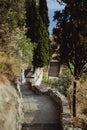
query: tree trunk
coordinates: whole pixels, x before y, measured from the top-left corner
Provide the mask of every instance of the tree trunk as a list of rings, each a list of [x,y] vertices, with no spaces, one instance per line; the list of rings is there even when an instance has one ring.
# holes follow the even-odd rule
[[[33,67],[33,75],[34,73],[36,68],[34,64]]]
[[[76,81],[74,81],[73,86],[73,117],[76,117],[76,85],[77,85]]]

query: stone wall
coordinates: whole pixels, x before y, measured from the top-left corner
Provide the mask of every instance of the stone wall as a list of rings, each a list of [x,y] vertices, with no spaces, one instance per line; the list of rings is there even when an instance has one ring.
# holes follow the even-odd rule
[[[21,130],[21,125],[23,121],[23,115],[21,101],[17,94],[15,89],[12,87],[10,83],[5,76],[0,76],[0,130]]]

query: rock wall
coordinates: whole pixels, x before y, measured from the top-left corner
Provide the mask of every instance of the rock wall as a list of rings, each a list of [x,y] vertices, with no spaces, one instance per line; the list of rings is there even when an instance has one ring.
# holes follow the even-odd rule
[[[6,77],[2,76],[0,76],[0,130],[21,130],[21,125],[23,121],[23,114],[22,110],[21,101],[17,94],[15,89],[11,86],[10,82],[8,81]]]

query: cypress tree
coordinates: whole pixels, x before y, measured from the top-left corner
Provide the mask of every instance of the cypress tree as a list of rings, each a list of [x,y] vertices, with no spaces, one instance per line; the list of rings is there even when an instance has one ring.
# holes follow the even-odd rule
[[[39,0],[39,12],[43,22],[45,25],[48,31],[49,23],[48,10],[47,4],[46,0]]]
[[[42,67],[48,63],[49,57],[49,35],[46,27],[44,22],[41,17],[39,13],[39,9],[37,5],[35,0],[28,1],[28,0],[26,2],[26,14],[27,18],[26,20],[27,24],[27,28],[29,28],[27,34],[27,36],[31,38],[32,42],[36,43],[36,49],[35,47],[34,52],[33,63],[34,67]]]
[[[50,52],[46,54],[49,54],[49,56],[48,56],[50,60],[50,54],[51,54],[50,50],[52,50],[49,48],[51,48],[50,44],[49,35],[48,26],[49,28],[49,21],[48,12],[47,1],[45,0],[39,0],[39,13],[44,25],[46,30],[45,29],[47,36],[46,40],[49,42],[45,43],[48,45],[45,45],[49,47],[46,47],[50,49],[48,51]],[[47,33],[48,33],[48,34],[47,35]]]
[[[46,28],[43,23],[41,19],[40,17],[40,19],[41,23],[38,31],[38,43],[36,48],[34,52],[34,56],[33,63],[35,67],[42,67],[48,64],[49,58],[49,49],[48,42],[49,44],[48,34],[46,30]]]
[[[34,0],[28,1],[30,0],[26,0],[26,19],[27,33],[27,37],[30,37],[32,42],[36,42],[36,38],[37,40],[36,36],[37,38],[36,33],[37,27],[36,27],[38,24],[37,18],[37,14],[36,1]]]

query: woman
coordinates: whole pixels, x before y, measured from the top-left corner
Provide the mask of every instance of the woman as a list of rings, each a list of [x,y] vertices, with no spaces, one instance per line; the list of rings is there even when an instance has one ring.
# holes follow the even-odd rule
[[[22,68],[20,75],[19,76],[19,81],[22,83],[20,84],[24,84],[26,82],[24,72],[24,70]]]

